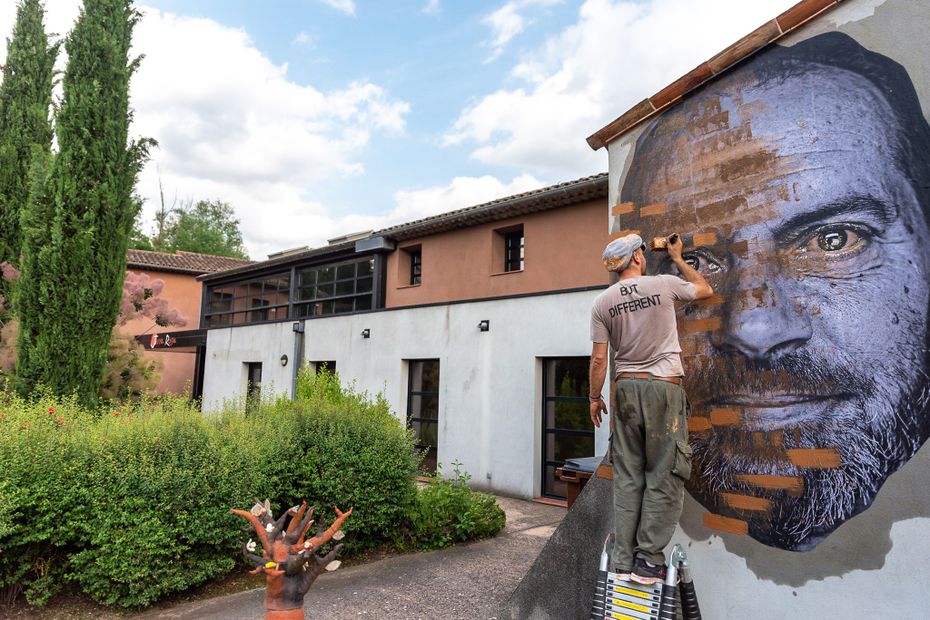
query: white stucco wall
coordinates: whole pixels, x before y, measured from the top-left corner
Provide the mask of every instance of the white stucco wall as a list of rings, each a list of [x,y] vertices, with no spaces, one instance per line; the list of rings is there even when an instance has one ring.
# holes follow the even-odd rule
[[[531,497],[540,495],[542,424],[541,358],[590,355],[589,316],[591,303],[599,291],[581,292],[385,311],[307,320],[305,324],[304,360],[335,360],[341,379],[373,394],[382,391],[399,419],[406,419],[407,359],[440,359],[440,382],[438,458],[441,463],[461,462],[476,486],[519,497]],[[241,398],[245,392],[246,362],[263,362],[263,389],[285,394],[289,391],[293,368],[280,366],[281,354],[293,358],[294,338],[291,322],[209,330],[204,386],[204,411],[216,410],[224,399]],[[595,444],[598,455],[607,452],[607,424],[596,433]],[[490,331],[481,333],[476,326],[482,319],[490,320]],[[360,336],[363,329],[371,330],[368,340]]]

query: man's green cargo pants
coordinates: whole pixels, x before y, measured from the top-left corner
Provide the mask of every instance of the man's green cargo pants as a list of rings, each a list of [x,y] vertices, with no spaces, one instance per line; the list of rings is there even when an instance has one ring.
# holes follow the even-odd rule
[[[612,568],[615,572],[628,571],[633,565],[634,554],[658,566],[665,563],[663,551],[673,534],[682,510],[684,486],[691,474],[691,449],[688,443],[687,419],[690,415],[690,405],[682,385],[658,379],[619,378],[615,385],[615,404],[612,415],[611,456],[613,471],[613,493],[615,528]]]

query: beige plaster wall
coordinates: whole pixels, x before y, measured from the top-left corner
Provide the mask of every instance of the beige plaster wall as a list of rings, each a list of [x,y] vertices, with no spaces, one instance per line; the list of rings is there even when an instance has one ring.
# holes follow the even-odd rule
[[[397,250],[388,256],[386,306],[393,307],[521,294],[608,284],[608,279],[600,258],[608,237],[606,200],[602,199],[576,205],[406,241],[399,244]],[[525,264],[523,271],[503,272],[503,238],[500,231],[523,225],[525,244]],[[409,285],[409,249],[419,247],[422,253],[422,280],[420,285]]]

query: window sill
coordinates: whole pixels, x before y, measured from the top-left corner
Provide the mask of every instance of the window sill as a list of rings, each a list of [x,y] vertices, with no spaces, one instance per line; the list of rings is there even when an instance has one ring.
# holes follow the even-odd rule
[[[525,269],[518,269],[520,270],[507,271],[503,271],[499,272],[491,273],[491,277],[499,276],[503,276],[523,273]]]
[[[397,290],[404,289],[415,288],[420,287],[423,283],[420,283],[416,284],[400,285],[396,287]]]

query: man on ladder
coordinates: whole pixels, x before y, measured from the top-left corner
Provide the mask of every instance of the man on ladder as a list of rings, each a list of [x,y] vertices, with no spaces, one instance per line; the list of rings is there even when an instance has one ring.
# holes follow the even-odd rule
[[[714,292],[705,279],[682,258],[682,241],[677,234],[667,238],[667,252],[680,275],[646,276],[645,246],[639,235],[631,234],[608,243],[603,256],[605,268],[619,274],[619,280],[595,299],[591,312],[590,416],[597,428],[607,408],[601,396],[608,365],[608,342],[614,353],[616,384],[610,450],[613,469],[613,496],[615,529],[610,571],[623,579],[651,585],[666,579],[664,550],[673,533],[681,513],[685,481],[690,477],[691,453],[686,432],[690,406],[681,384],[683,375],[675,312],[675,301],[689,302],[710,297]]]

